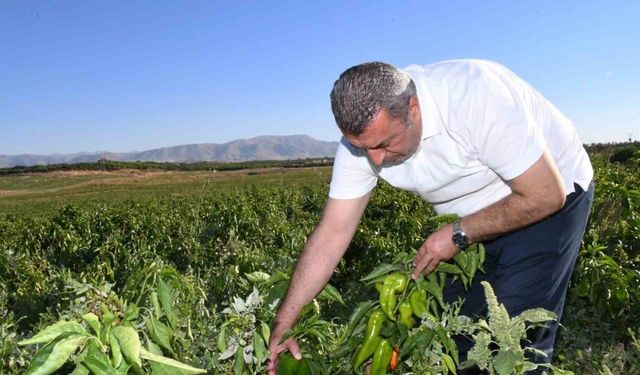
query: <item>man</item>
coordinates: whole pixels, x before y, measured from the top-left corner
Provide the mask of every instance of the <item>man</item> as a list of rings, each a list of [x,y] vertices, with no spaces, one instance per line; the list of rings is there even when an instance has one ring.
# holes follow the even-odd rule
[[[402,70],[383,63],[367,63],[350,68],[337,79],[331,94],[332,111],[343,136],[335,160],[329,196],[322,218],[305,245],[293,274],[288,292],[274,319],[270,345],[269,375],[273,373],[278,354],[286,349],[299,358],[299,347],[292,338],[280,343],[283,333],[294,325],[303,306],[311,301],[328,281],[350,242],[379,176],[398,188],[413,191],[431,204],[439,214],[456,213],[462,220],[432,233],[417,252],[413,277],[432,272],[440,262],[448,260],[472,243],[483,242],[487,251],[486,274],[480,275],[468,293],[453,285],[446,290],[449,301],[461,294],[465,299],[463,313],[472,317],[487,310],[479,280],[488,280],[512,316],[533,307],[544,307],[561,316],[567,287],[584,231],[593,196],[593,169],[572,123],[532,87],[501,65],[482,60],[453,60],[422,67],[414,65]],[[550,362],[558,323],[537,332],[531,344],[548,355],[533,360]],[[460,351],[468,350],[471,343],[460,342]]]

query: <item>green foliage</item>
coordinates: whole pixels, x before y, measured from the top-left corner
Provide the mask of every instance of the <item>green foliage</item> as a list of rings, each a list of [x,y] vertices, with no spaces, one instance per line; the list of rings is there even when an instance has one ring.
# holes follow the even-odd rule
[[[330,357],[342,361],[342,370],[348,367],[348,362],[353,363],[353,370],[360,374],[369,365],[372,372],[379,371],[388,366],[376,362],[374,352],[387,341],[398,351],[398,363],[395,372],[409,371],[422,374],[455,373],[459,362],[457,349],[453,336],[471,332],[471,319],[459,315],[461,303],[449,304],[443,300],[443,291],[447,278],[468,286],[476,272],[481,269],[484,253],[483,245],[474,245],[465,251],[464,259],[460,254],[450,263],[443,263],[431,274],[427,277],[420,276],[417,280],[407,282],[408,276],[412,270],[412,262],[415,256],[415,251],[410,253],[401,252],[396,254],[390,263],[383,263],[378,265],[360,280],[371,288],[376,287],[380,296],[377,300],[364,301],[358,297],[359,303],[351,315],[344,332],[341,336],[337,347]],[[433,230],[443,223],[456,219],[448,215],[447,217],[436,217],[429,221]],[[403,303],[410,308],[409,315],[403,316]],[[418,310],[418,303],[425,307]],[[413,314],[418,321],[415,326]],[[418,302],[412,296],[417,296]]]
[[[482,283],[486,297],[488,309],[488,320],[481,319],[474,327],[474,347],[468,352],[468,361],[462,367],[476,366],[482,370],[487,370],[490,375],[495,374],[499,375],[522,374],[537,369],[540,365],[525,359],[525,353],[526,349],[544,355],[544,353],[531,348],[521,346],[521,342],[527,338],[527,329],[557,318],[554,313],[543,309],[535,309],[527,310],[512,319],[503,305],[499,303],[491,285],[484,281]]]
[[[629,161],[630,159],[638,157],[640,149],[639,147],[630,146],[626,146],[617,150],[609,157],[609,161],[613,163],[624,163]]]
[[[131,321],[141,343],[140,362],[142,369],[162,373],[159,355],[219,374],[251,374],[265,371],[264,347],[268,341],[270,320],[285,292],[295,259],[321,214],[328,190],[317,177],[309,178],[313,185],[236,186],[229,190],[205,189],[200,182],[189,196],[155,195],[158,190],[148,190],[149,199],[126,200],[110,198],[99,204],[67,205],[47,216],[0,216],[0,354],[4,373],[24,373],[47,343],[22,346],[16,344],[58,322],[77,322],[93,339],[83,339],[85,334],[72,331],[51,341],[50,353],[66,353],[79,344],[58,371],[68,374],[79,364],[94,372],[104,367],[104,363],[135,363],[136,354],[125,354],[118,338],[96,334],[100,325],[125,326]],[[637,340],[640,330],[640,263],[640,167],[632,158],[623,164],[611,164],[605,151],[594,155],[596,190],[594,207],[574,274],[553,365],[581,374],[636,373],[640,367]],[[291,332],[300,342],[315,374],[352,374],[351,356],[361,342],[369,311],[376,306],[375,279],[394,271],[406,272],[412,253],[439,224],[430,206],[411,194],[380,184],[376,189],[352,243],[328,287],[305,311],[299,325]],[[479,355],[498,357],[501,370],[521,361],[515,349],[503,353],[494,349],[516,341],[515,336],[499,334],[475,327],[471,320],[459,317],[459,304],[445,305],[438,292],[442,284],[441,275],[423,279],[408,288],[406,295],[418,286],[428,292],[427,315],[404,333],[398,328],[386,327],[385,337],[403,338],[398,373],[451,372],[457,361],[449,339],[457,333],[474,330]],[[439,273],[466,285],[480,268],[473,258],[458,257],[440,268]],[[509,316],[511,327],[521,332],[522,325]],[[508,318],[497,313],[495,323]],[[480,249],[470,251],[480,257]]]
[[[144,333],[139,327],[139,309],[133,304],[124,303],[112,293],[107,301],[101,301],[98,315],[91,311],[84,313],[81,318],[85,325],[75,320],[60,320],[46,327],[31,338],[20,341],[18,345],[43,345],[32,359],[26,373],[30,375],[45,375],[55,373],[67,362],[73,362],[74,366],[73,374],[113,374],[142,373],[144,367],[148,367],[148,374],[194,374],[203,373],[207,371],[189,366],[170,358],[164,357],[157,347],[158,343],[173,353],[170,345],[171,337],[174,333],[168,326],[162,337],[157,334],[150,334],[147,343],[149,350],[145,349],[140,338]],[[150,333],[154,331],[153,323],[162,324],[157,318],[144,317],[144,324]],[[171,310],[162,306],[158,312],[156,307],[152,307],[154,315],[158,318],[167,316]],[[119,304],[124,310],[113,312],[109,302]],[[165,289],[162,293],[171,293]],[[143,363],[143,358],[148,363]]]

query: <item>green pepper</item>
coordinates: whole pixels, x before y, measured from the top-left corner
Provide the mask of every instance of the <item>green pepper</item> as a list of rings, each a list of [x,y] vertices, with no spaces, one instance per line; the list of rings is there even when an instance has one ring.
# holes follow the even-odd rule
[[[358,368],[362,363],[372,355],[373,355],[380,342],[380,338],[378,335],[382,327],[385,317],[384,313],[379,309],[374,310],[369,318],[363,343],[358,353],[354,362],[354,368]]]
[[[397,303],[397,298],[396,294],[401,293],[405,290],[408,284],[408,276],[399,272],[395,272],[385,277],[382,288],[379,296],[381,309],[386,314],[388,318],[395,321],[394,311]]]
[[[393,349],[391,345],[388,340],[382,339],[376,350],[374,354],[373,363],[369,375],[385,375],[388,366],[392,357]]]
[[[409,301],[405,300],[400,303],[399,308],[399,320],[401,324],[403,324],[409,329],[413,328],[415,322],[414,321],[412,315],[413,314],[411,306]]]
[[[297,360],[289,354],[282,354],[279,358],[276,371],[278,375],[310,375],[311,373],[309,364],[306,359]]]
[[[411,309],[413,313],[416,317],[421,318],[428,312],[427,301],[427,295],[425,289],[420,290],[418,289],[414,289],[409,296],[409,301]]]

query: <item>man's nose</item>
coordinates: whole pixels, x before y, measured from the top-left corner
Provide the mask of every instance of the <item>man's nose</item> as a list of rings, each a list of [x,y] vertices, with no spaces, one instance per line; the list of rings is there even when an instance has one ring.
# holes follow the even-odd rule
[[[377,166],[379,166],[384,162],[385,152],[383,149],[370,149],[366,151],[371,161]]]

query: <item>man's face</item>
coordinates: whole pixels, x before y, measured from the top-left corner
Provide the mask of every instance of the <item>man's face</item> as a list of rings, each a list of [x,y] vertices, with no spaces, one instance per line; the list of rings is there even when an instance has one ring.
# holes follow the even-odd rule
[[[406,123],[401,119],[391,118],[385,109],[380,111],[360,135],[356,136],[345,134],[345,136],[353,146],[366,150],[369,158],[376,166],[389,165],[396,165],[410,158],[416,151],[420,143],[422,128],[420,109],[416,98],[412,96],[410,104],[410,112]]]

